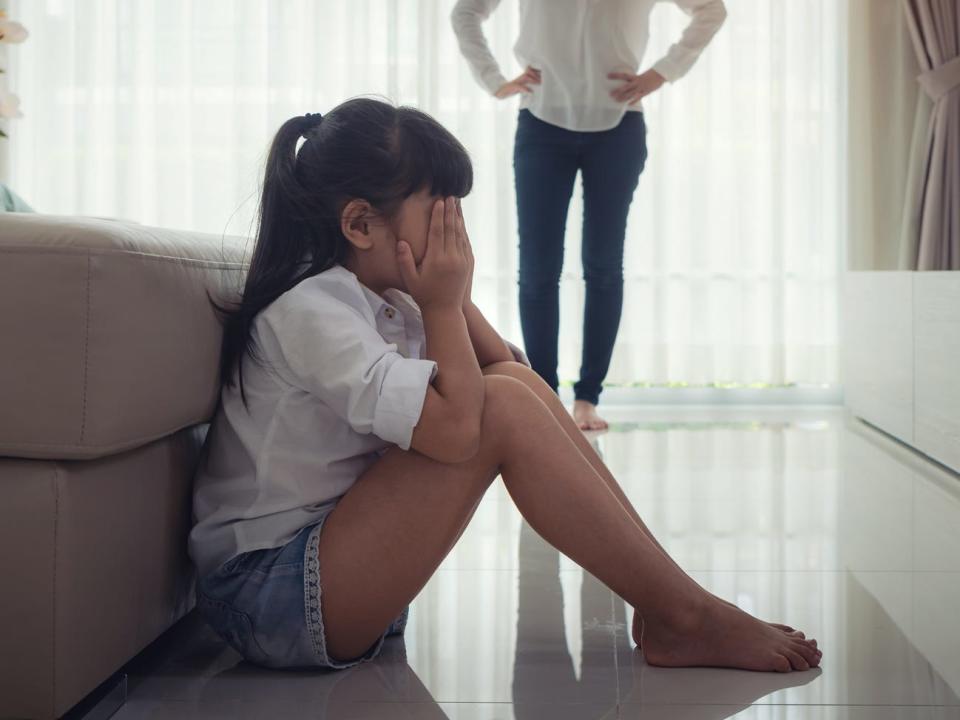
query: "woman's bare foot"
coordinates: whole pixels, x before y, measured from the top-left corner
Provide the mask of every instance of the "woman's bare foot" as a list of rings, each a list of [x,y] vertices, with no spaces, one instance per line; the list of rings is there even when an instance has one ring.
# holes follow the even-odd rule
[[[817,648],[815,640],[804,639],[798,631],[790,633],[759,620],[728,604],[711,597],[706,600],[702,610],[685,617],[674,617],[658,622],[644,623],[635,610],[633,624],[633,636],[649,664],[667,667],[701,666],[728,667],[759,671],[788,672],[792,670],[806,670],[819,665],[822,654]]]
[[[609,428],[607,421],[600,417],[596,409],[596,405],[584,400],[575,400],[572,415],[578,426],[582,430],[598,430]]]

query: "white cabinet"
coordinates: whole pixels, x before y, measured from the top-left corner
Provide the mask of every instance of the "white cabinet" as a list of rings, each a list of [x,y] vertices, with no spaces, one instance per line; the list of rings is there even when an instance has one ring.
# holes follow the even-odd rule
[[[915,374],[914,397],[914,444],[921,451],[952,468],[960,470],[960,272],[928,272],[914,274],[914,354]]]
[[[845,276],[843,296],[843,379],[845,403],[854,414],[953,469],[960,471],[960,272],[848,272]]]

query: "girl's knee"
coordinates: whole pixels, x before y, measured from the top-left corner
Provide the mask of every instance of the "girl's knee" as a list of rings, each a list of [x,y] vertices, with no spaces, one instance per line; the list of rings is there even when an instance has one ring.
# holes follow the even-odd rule
[[[528,384],[511,374],[485,374],[484,379],[485,388],[484,409],[484,423],[494,422],[501,427],[506,428],[513,424],[509,421],[525,414],[528,409],[535,409],[542,404]],[[506,365],[516,365],[522,370],[528,369],[518,363],[502,363]]]
[[[529,370],[526,366],[521,363],[514,361],[497,361],[484,366],[481,370],[484,376],[491,375],[506,375],[514,377],[521,374],[522,370]]]
[[[521,382],[531,389],[542,398],[556,394],[543,378],[529,366],[515,361],[499,361],[484,367],[482,371],[485,376],[496,375],[508,376]]]

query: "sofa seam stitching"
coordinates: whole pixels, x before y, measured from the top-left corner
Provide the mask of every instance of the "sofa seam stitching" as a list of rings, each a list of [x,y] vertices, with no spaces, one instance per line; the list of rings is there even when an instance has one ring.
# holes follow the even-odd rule
[[[22,447],[37,448],[41,450],[56,451],[65,449],[74,450],[81,450],[88,449],[105,451],[109,454],[114,454],[128,450],[136,449],[142,445],[155,441],[199,425],[209,424],[212,422],[213,414],[205,419],[195,420],[182,425],[130,439],[119,443],[108,443],[94,444],[90,443],[76,444],[27,442],[7,443],[0,443],[0,458],[7,457],[2,453],[13,452]],[[65,458],[56,458],[60,460],[89,460],[97,458],[84,455]],[[28,457],[27,459],[51,459],[42,457],[36,458]],[[18,458],[22,456],[10,455],[9,457]]]
[[[92,259],[88,251],[87,258],[86,299],[86,310],[84,342],[84,350],[82,404],[81,429],[79,442],[83,443],[85,432],[87,397],[88,367],[88,356],[89,344],[91,281],[90,283]]]
[[[97,248],[58,248],[41,249],[34,246],[8,246],[0,246],[0,254],[21,254],[46,255],[50,254],[65,255],[84,253],[88,255],[94,254],[108,256],[128,256],[146,260],[214,269],[227,270],[242,270],[249,267],[250,262],[194,258],[153,254],[153,253],[124,250]]]
[[[57,630],[57,559],[59,515],[59,463],[53,464],[54,517],[53,550],[53,582],[52,605],[52,628],[51,647],[52,655],[51,659],[52,675],[52,700],[55,708],[57,701],[57,691],[56,687],[57,677],[57,654],[56,650]]]

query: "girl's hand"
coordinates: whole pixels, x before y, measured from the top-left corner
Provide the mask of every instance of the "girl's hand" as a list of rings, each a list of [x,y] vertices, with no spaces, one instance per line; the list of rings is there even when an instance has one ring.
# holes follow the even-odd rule
[[[500,99],[506,98],[519,93],[530,94],[534,91],[529,87],[532,84],[541,84],[541,70],[528,66],[522,74],[513,80],[504,84],[496,91],[495,96]]]
[[[634,75],[629,73],[617,72],[609,73],[607,77],[611,79],[621,80],[625,83],[609,93],[617,102],[626,102],[633,106],[644,97],[659,89],[665,83],[665,78],[655,70],[651,69],[639,75]]]
[[[472,303],[472,282],[475,263],[471,244],[465,227],[465,223],[462,211],[461,199],[457,199],[456,203],[458,223],[457,227],[464,240],[468,265],[468,271],[463,298],[462,307],[466,308]]]
[[[468,274],[468,265],[465,234],[458,231],[457,211],[454,197],[435,201],[427,235],[426,251],[418,271],[412,250],[406,242],[398,241],[397,248],[399,269],[408,291],[422,310],[431,307],[444,307],[461,308]]]

